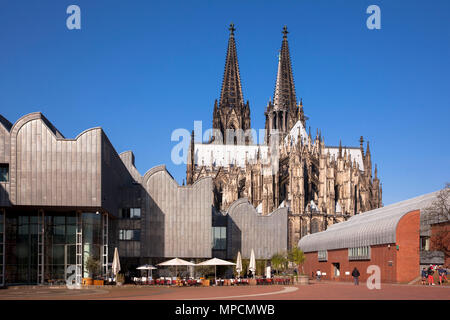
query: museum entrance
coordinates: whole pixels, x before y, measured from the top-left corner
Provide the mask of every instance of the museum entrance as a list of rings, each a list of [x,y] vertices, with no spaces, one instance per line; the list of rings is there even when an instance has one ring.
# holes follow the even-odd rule
[[[106,213],[83,213],[75,211],[46,211],[39,209],[22,209],[12,208],[5,211],[3,228],[5,232],[4,252],[0,251],[4,256],[5,283],[12,284],[65,284],[69,281],[81,283],[81,277],[88,277],[89,273],[86,267],[86,263],[89,258],[97,259],[101,267],[100,275],[106,274],[108,261],[108,217]]]

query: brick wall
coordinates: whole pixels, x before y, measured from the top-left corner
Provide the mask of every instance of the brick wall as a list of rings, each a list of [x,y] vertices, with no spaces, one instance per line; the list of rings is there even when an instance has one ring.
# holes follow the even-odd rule
[[[317,252],[306,253],[306,260],[304,266],[305,273],[310,276],[318,270],[327,274],[321,278],[328,280],[345,281],[352,281],[351,273],[354,267],[358,269],[361,275],[360,282],[365,282],[370,275],[367,272],[367,267],[371,265],[377,265],[381,269],[381,282],[408,282],[419,276],[419,241],[420,215],[419,211],[414,211],[404,216],[399,222],[396,233],[396,243],[371,246],[371,259],[360,261],[348,261],[348,249],[328,250],[328,260],[325,262],[318,262]],[[340,277],[335,276],[333,263],[340,263]],[[349,271],[349,275],[344,274]]]
[[[397,225],[396,234],[396,243],[398,247],[397,264],[397,282],[408,282],[414,279],[418,276],[420,269],[420,209],[409,213],[402,217]]]
[[[371,247],[371,260],[353,261],[348,261],[348,249],[332,250],[328,251],[328,261],[324,262],[318,262],[317,252],[309,253],[306,254],[305,273],[311,276],[312,272],[316,272],[318,269],[322,272],[327,272],[326,276],[321,279],[341,281],[352,281],[351,273],[355,266],[361,274],[360,281],[366,281],[370,274],[366,273],[368,265],[378,265],[381,270],[381,282],[395,282],[396,273],[395,269],[396,265],[396,252],[395,245],[391,244],[389,248],[388,245],[374,246]],[[336,277],[334,274],[334,267],[333,263],[340,263],[340,276]],[[349,272],[349,275],[345,275],[345,272]]]

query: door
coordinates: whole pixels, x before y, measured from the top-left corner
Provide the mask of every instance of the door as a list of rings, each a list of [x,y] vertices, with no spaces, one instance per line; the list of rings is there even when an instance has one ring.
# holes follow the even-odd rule
[[[340,275],[340,263],[334,263],[332,264],[333,266],[333,273],[334,277],[339,277]]]

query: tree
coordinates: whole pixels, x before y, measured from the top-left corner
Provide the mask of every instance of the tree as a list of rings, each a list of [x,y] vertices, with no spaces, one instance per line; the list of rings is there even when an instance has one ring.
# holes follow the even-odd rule
[[[89,256],[86,262],[86,268],[89,273],[90,276],[94,278],[97,277],[100,272],[101,268],[101,265],[99,260],[94,258],[93,256]]]
[[[305,256],[303,251],[296,246],[292,248],[288,255],[288,257],[289,261],[295,264],[296,264],[298,270],[298,266],[301,265],[302,265],[302,274],[304,274],[303,265],[306,259],[306,256]]]
[[[447,182],[445,186],[442,190],[437,193],[436,198],[429,207],[425,209],[426,214],[427,216],[427,220],[434,220],[430,223],[435,223],[446,222],[450,220],[450,182]]]
[[[424,219],[426,225],[434,225],[432,228],[430,241],[432,250],[442,251],[447,259],[450,255],[450,236],[448,230],[448,225],[450,218],[450,184],[448,181],[444,188],[436,194],[436,199],[431,203],[432,204],[423,211],[425,212]]]
[[[275,253],[271,258],[271,264],[277,271],[277,275],[279,272],[279,270],[284,270],[286,267],[287,260],[286,253],[282,252],[278,252],[280,253]]]

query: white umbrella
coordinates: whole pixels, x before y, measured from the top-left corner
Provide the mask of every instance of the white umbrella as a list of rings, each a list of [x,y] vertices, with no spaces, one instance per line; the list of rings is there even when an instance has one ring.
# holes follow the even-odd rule
[[[177,266],[195,266],[195,264],[185,260],[177,258],[176,258],[169,260],[162,263],[158,264],[158,266],[175,266],[176,268],[176,274],[177,272]]]
[[[121,269],[119,255],[117,247],[115,247],[113,260],[112,265],[112,272],[115,277],[115,279],[117,275]]]
[[[206,265],[214,265],[215,267],[215,282],[216,280],[216,271],[217,265],[235,265],[235,263],[234,263],[216,258],[213,258],[211,259],[197,264],[197,266]]]
[[[152,276],[152,270],[157,269],[157,268],[152,265],[144,264],[146,265],[144,265],[137,267],[137,270],[147,270],[147,278],[148,276],[148,270],[150,270],[151,274],[151,278]]]
[[[240,250],[238,253],[236,264],[236,271],[240,277],[240,273],[242,272],[242,260]]]
[[[254,250],[252,248],[251,252],[250,261],[248,269],[249,270],[252,272],[253,275],[256,271],[256,263]]]

